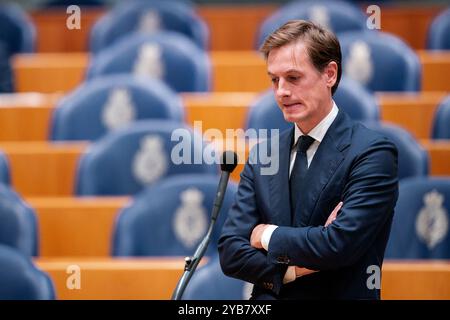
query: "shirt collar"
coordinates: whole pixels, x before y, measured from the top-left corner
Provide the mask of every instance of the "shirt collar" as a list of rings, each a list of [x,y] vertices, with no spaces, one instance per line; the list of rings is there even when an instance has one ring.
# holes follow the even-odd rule
[[[333,101],[333,106],[331,110],[328,115],[321,120],[320,123],[315,126],[308,134],[309,136],[313,138],[320,143],[323,139],[326,133],[333,122],[334,120],[337,116],[339,110],[334,100]],[[300,129],[296,124],[295,126],[295,134],[294,138],[295,138],[294,146],[300,136],[304,135]]]

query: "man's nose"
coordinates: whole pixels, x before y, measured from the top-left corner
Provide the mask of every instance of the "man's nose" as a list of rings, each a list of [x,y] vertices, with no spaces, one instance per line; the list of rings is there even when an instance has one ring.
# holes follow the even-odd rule
[[[277,96],[281,98],[282,97],[290,96],[291,93],[287,82],[282,79],[279,79],[277,90],[276,92]]]

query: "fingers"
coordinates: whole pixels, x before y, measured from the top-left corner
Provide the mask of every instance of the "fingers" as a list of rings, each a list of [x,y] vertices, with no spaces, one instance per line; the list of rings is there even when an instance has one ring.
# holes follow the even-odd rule
[[[296,265],[295,269],[296,277],[299,277],[307,275],[313,273],[318,272],[315,270],[313,270],[302,267],[297,267]]]
[[[343,202],[342,201],[338,203],[338,204],[334,209],[328,218],[325,224],[325,228],[326,227],[329,225],[336,219],[337,215],[337,214],[342,207],[343,206]]]

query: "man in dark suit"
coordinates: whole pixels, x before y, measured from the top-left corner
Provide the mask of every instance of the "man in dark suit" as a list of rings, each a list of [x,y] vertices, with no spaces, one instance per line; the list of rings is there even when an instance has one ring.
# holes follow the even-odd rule
[[[271,175],[261,174],[265,161],[259,161],[253,149],[242,173],[235,202],[230,211],[219,241],[219,252],[222,269],[226,275],[255,283],[252,299],[380,299],[379,281],[372,281],[382,264],[398,193],[397,162],[397,150],[393,143],[379,134],[352,120],[336,106],[332,98],[341,77],[341,54],[339,42],[333,33],[309,22],[299,20],[286,23],[267,38],[261,49],[266,58],[268,71],[279,106],[286,120],[296,125],[273,139],[279,139],[279,150],[270,150],[271,156],[280,162],[278,173]]]

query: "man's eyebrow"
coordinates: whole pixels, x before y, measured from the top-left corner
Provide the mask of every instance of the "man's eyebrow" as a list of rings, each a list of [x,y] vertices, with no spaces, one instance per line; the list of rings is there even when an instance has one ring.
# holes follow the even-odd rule
[[[296,69],[288,69],[288,70],[283,72],[283,74],[295,73],[299,74],[303,73],[300,70]],[[276,76],[273,74],[269,71],[266,73],[270,76]]]

